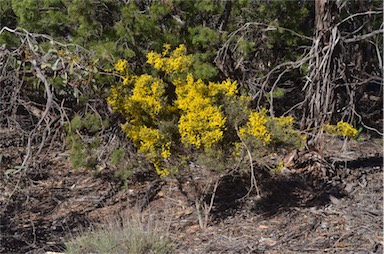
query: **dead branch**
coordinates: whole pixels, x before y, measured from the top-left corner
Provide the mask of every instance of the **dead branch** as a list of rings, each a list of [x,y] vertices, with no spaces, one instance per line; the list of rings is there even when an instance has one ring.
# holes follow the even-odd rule
[[[76,44],[64,44],[57,41],[48,35],[31,33],[21,28],[11,29],[7,27],[3,27],[0,31],[0,35],[3,33],[11,33],[15,38],[19,40],[19,45],[11,49],[6,48],[6,44],[1,50],[0,55],[1,62],[0,69],[1,76],[0,81],[1,90],[0,93],[1,99],[0,110],[6,118],[11,120],[13,125],[17,125],[20,131],[24,132],[23,128],[26,124],[19,123],[16,117],[16,112],[20,105],[30,114],[30,122],[26,127],[33,129],[26,132],[28,138],[25,156],[21,165],[22,168],[27,168],[32,157],[38,155],[43,149],[46,144],[50,142],[50,147],[53,142],[53,138],[58,138],[63,137],[57,133],[63,131],[62,126],[69,120],[67,116],[70,109],[63,107],[64,100],[58,98],[52,82],[57,77],[67,77],[64,81],[67,88],[78,92],[78,96],[82,93],[80,84],[88,81],[84,79],[80,73],[86,72],[90,78],[95,69],[89,64],[92,54],[82,47]],[[47,51],[40,46],[44,43],[49,43],[51,48]],[[57,120],[62,120],[57,124],[53,125]],[[39,102],[45,101],[44,106]],[[77,59],[72,59],[75,54]],[[35,106],[36,104],[42,107],[40,108]],[[29,83],[35,82],[33,86]],[[33,119],[38,119],[36,123]],[[38,100],[38,103],[33,100]]]

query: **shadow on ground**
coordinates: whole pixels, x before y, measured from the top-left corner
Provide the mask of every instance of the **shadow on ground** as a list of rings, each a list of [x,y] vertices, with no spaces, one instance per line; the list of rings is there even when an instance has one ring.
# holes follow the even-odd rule
[[[299,208],[320,207],[325,206],[331,202],[332,197],[339,199],[348,195],[345,189],[346,182],[341,180],[347,178],[348,174],[353,175],[350,171],[355,171],[359,168],[363,168],[367,167],[374,168],[383,166],[383,156],[372,157],[334,163],[334,171],[329,178],[325,180],[307,173],[286,175],[272,175],[267,170],[259,169],[256,177],[261,194],[261,198],[256,198],[256,193],[254,189],[250,194],[248,191],[251,184],[249,174],[238,174],[224,177],[217,190],[212,214],[215,220],[220,220],[232,215],[241,209],[249,209],[255,213],[267,216],[272,216],[295,207]],[[349,170],[344,169],[346,164]]]

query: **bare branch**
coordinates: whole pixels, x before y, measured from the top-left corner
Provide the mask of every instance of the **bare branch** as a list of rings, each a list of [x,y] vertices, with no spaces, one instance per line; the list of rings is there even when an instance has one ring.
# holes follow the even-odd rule
[[[367,12],[362,12],[353,14],[345,18],[337,24],[336,23],[336,27],[340,26],[343,23],[358,16],[371,15],[376,15],[383,14],[383,11],[365,11]]]
[[[344,42],[348,43],[355,42],[359,41],[364,40],[371,37],[379,34],[383,34],[384,33],[384,29],[379,29],[381,30],[376,30],[364,35],[356,36],[352,38],[346,39],[342,38]]]

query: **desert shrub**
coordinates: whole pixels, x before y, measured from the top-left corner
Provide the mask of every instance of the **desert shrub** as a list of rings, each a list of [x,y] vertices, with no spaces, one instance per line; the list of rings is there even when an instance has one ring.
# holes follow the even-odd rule
[[[147,56],[147,63],[154,67],[150,75],[146,73],[139,75],[132,73],[126,60],[119,60],[115,66],[115,71],[122,77],[121,82],[113,86],[110,95],[107,100],[115,112],[119,112],[125,116],[126,122],[122,124],[122,129],[132,141],[139,153],[145,155],[153,164],[158,174],[162,176],[166,176],[177,171],[172,165],[173,161],[194,160],[211,169],[223,169],[231,167],[237,159],[235,155],[242,156],[237,150],[246,147],[255,151],[263,151],[256,154],[261,155],[277,146],[285,146],[298,147],[302,145],[303,137],[293,126],[293,118],[289,116],[279,117],[268,116],[266,108],[257,111],[250,108],[250,97],[243,95],[238,91],[237,82],[229,79],[219,82],[206,82],[201,79],[195,78],[193,70],[193,55],[188,55],[185,45],[180,45],[172,51],[170,44],[165,44],[162,53],[150,51]]]

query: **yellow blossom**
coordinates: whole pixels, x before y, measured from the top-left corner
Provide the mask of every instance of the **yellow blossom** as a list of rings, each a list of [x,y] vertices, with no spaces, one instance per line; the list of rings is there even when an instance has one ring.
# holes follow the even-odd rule
[[[156,170],[156,171],[158,174],[159,175],[162,177],[166,177],[166,176],[170,175],[169,169],[168,171],[166,168],[162,167],[161,166],[159,162],[157,160],[155,163],[154,161],[154,166]]]
[[[292,116],[282,116],[280,117],[275,117],[274,119],[279,126],[284,128],[285,127],[291,128],[290,127],[292,126],[293,122],[293,120],[294,120]]]
[[[214,105],[215,99],[210,92],[210,90],[213,86],[206,85],[201,79],[195,80],[191,74],[187,75],[185,82],[179,79],[174,81],[176,88],[177,99],[174,104],[182,111],[178,126],[181,137],[181,141],[185,144],[193,145],[198,148],[203,147],[206,149],[210,149],[213,145],[222,139],[226,121],[219,107]]]
[[[341,121],[339,121],[336,126],[328,124],[326,127],[326,132],[333,135],[341,135],[346,137],[350,137],[352,138],[356,136],[358,132],[358,130],[356,129],[351,125],[345,122]]]
[[[114,67],[116,71],[122,74],[124,74],[127,68],[127,60],[123,59],[119,59],[117,63],[116,63]]]
[[[187,70],[191,64],[192,60],[192,56],[187,54],[186,47],[182,44],[177,47],[172,53],[169,53],[170,48],[170,44],[164,44],[164,51],[160,54],[152,51],[147,54],[147,63],[151,64],[156,69],[170,74],[177,73],[181,73],[187,71]]]
[[[203,146],[208,149],[212,147],[216,143],[222,139],[225,121],[225,119],[222,115],[218,107],[210,106],[203,109],[202,107],[199,111],[191,111],[184,114],[180,117],[179,126],[179,131],[181,136],[181,140],[183,143],[193,145],[199,148]]]
[[[168,159],[171,155],[170,146],[171,148],[171,142],[166,142],[166,143],[162,145],[161,151],[161,155],[164,159]]]
[[[166,44],[163,45],[164,51],[163,49],[162,56],[166,56],[171,48],[171,45],[166,43]]]
[[[156,149],[159,145],[161,138],[161,137],[160,133],[158,129],[150,128],[144,125],[140,126],[131,125],[128,123],[122,125],[122,129],[138,148],[138,152],[146,155],[150,157],[156,157]]]
[[[229,97],[234,96],[237,92],[237,83],[236,81],[232,82],[228,77],[228,79],[220,83],[209,82],[208,91],[209,89],[209,95],[212,96],[216,96],[221,93],[225,94],[225,96]]]
[[[266,126],[267,120],[266,116],[267,110],[263,109],[259,112],[251,112],[246,127],[244,127],[239,130],[239,134],[240,136],[244,136],[247,134],[251,135],[257,139],[261,141],[263,141],[263,145],[264,145],[268,144],[271,140],[271,135]]]
[[[153,120],[158,115],[163,108],[164,104],[164,95],[165,89],[163,81],[159,79],[146,74],[138,76],[132,76],[129,82],[132,82],[134,85],[130,95],[125,98],[124,106],[124,112],[126,112],[127,116],[131,116],[136,119],[146,117],[143,115],[139,114],[139,112],[147,113]]]
[[[123,85],[128,85],[130,80],[128,77],[124,77],[123,80],[122,84],[123,82]]]

